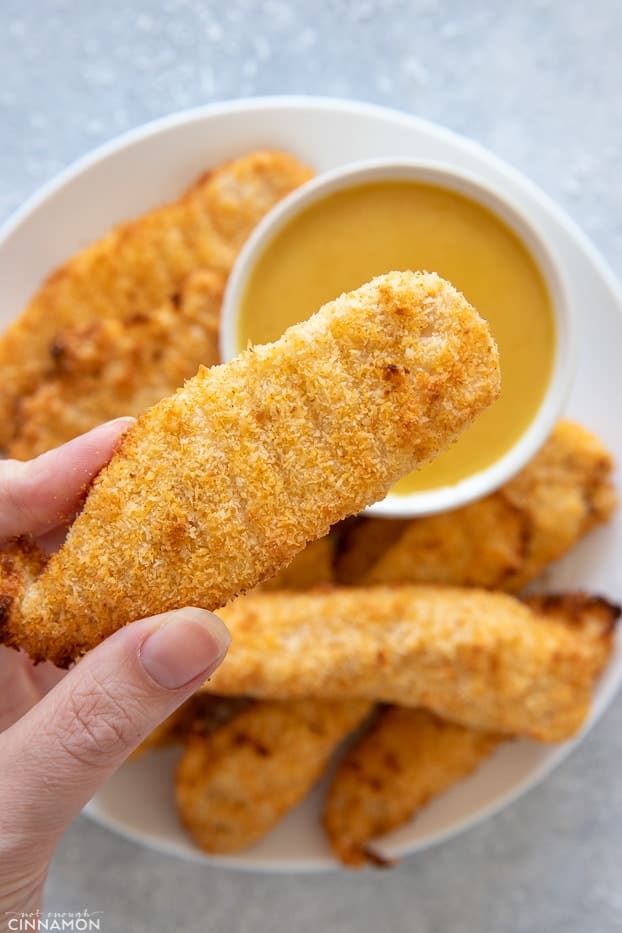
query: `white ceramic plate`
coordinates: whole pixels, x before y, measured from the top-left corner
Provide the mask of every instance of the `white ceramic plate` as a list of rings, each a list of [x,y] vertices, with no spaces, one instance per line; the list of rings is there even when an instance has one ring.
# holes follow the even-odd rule
[[[559,260],[569,295],[577,310],[579,355],[577,378],[566,411],[597,431],[622,463],[622,432],[617,401],[622,397],[622,368],[618,359],[622,342],[622,293],[609,269],[577,227],[530,182],[475,144],[427,122],[381,108],[356,103],[318,99],[285,97],[234,102],[193,111],[150,124],[96,151],[43,189],[12,219],[0,237],[0,325],[4,326],[17,314],[44,276],[58,263],[115,224],[175,196],[206,167],[258,147],[284,147],[310,163],[319,172],[354,160],[398,156],[444,161],[494,183],[522,205]],[[247,870],[316,871],[335,866],[320,832],[321,787],[254,849],[234,858],[208,858],[193,848],[178,825],[171,796],[175,751],[153,753],[123,767],[86,809],[100,823],[146,845],[174,855]],[[417,820],[386,837],[377,848],[387,857],[405,856],[451,836],[503,807],[547,774],[577,742],[549,749],[522,740],[501,749],[475,774],[426,808]],[[613,597],[622,597],[622,520],[618,517],[610,526],[591,535],[548,575],[548,589],[581,587]],[[611,700],[622,678],[622,643],[615,658],[599,684],[589,728]]]

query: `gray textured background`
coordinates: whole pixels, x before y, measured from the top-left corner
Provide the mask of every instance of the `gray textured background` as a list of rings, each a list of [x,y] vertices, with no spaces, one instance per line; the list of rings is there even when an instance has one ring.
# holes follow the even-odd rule
[[[153,117],[205,102],[248,95],[295,92],[354,97],[401,108],[445,124],[478,140],[528,174],[569,211],[594,239],[618,274],[622,276],[622,187],[619,176],[622,151],[622,6],[619,0],[526,0],[513,6],[501,0],[384,0],[279,2],[175,0],[108,0],[99,4],[67,0],[0,0],[0,219],[4,217],[45,180],[94,145]],[[81,819],[69,832],[55,859],[48,886],[48,909],[104,909],[106,931],[262,933],[276,929],[303,933],[389,930],[401,933],[611,933],[622,929],[622,787],[617,774],[622,752],[622,703],[620,698],[577,752],[547,781],[500,815],[458,839],[408,860],[391,872],[291,878],[234,874],[181,863],[146,852]]]

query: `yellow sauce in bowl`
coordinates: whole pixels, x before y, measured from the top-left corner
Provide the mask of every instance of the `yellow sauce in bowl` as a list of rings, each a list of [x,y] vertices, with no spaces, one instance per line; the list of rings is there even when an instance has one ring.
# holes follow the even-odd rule
[[[555,347],[555,325],[551,301],[543,276],[523,242],[496,215],[470,198],[438,186],[410,181],[384,181],[367,183],[333,193],[308,206],[276,232],[249,273],[238,317],[237,343],[240,350],[251,343],[265,343],[277,339],[289,325],[305,319],[326,302],[378,275],[396,269],[435,271],[454,284],[489,322],[500,351],[503,390],[499,401],[477,419],[452,448],[421,469],[401,480],[392,491],[401,495],[451,485],[488,467],[501,458],[525,431],[543,400],[552,372]]]

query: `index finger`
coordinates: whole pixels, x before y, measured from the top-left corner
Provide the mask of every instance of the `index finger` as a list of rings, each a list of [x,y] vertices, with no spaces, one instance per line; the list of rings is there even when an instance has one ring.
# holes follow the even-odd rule
[[[43,534],[65,523],[77,510],[92,479],[110,459],[121,434],[134,423],[134,418],[124,417],[107,422],[61,446],[47,452],[28,462],[13,460],[0,461],[0,539],[26,534]]]

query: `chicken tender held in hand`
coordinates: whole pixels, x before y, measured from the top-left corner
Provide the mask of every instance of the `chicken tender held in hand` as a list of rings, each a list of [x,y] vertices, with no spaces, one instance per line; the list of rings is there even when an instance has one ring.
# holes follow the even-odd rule
[[[11,594],[0,591],[0,637],[6,644],[25,649],[34,660],[49,659],[64,667],[126,623],[188,604],[213,610],[276,573],[310,541],[328,534],[331,525],[386,495],[397,479],[447,446],[499,393],[498,353],[486,324],[455,289],[436,275],[395,271],[325,305],[307,321],[290,328],[276,343],[252,348],[225,365],[202,370],[173,395],[151,409],[126,433],[109,465],[98,475],[62,549],[53,555],[39,579],[25,583],[20,597],[15,594],[15,575],[19,576],[19,555],[14,556]]]

